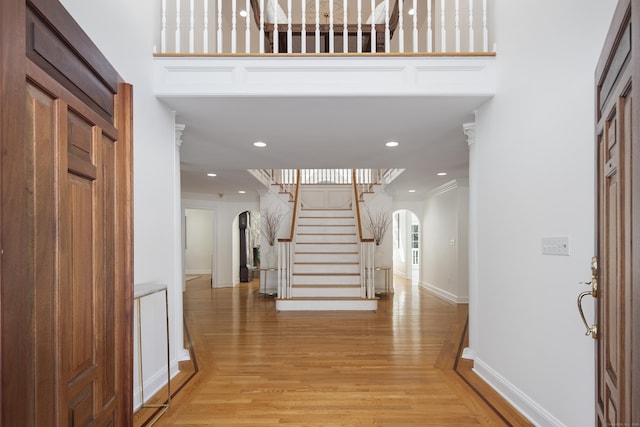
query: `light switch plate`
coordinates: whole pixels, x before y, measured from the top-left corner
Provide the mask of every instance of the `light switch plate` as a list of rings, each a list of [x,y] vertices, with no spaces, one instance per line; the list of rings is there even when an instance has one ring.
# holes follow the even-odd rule
[[[556,255],[569,256],[569,237],[565,236],[560,236],[556,237],[542,237],[542,255]]]

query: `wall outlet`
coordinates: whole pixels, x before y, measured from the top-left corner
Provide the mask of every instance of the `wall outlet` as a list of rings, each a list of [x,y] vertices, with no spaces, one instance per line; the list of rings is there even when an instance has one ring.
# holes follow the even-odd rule
[[[557,237],[542,237],[542,255],[558,255],[569,256],[569,238],[566,236],[561,236]]]

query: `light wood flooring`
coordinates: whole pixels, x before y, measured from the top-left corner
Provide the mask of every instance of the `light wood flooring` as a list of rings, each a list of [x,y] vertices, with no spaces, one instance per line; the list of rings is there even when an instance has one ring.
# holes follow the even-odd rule
[[[470,372],[470,361],[457,361],[457,356],[464,343],[467,307],[446,302],[399,278],[394,278],[395,295],[380,300],[378,312],[275,312],[273,299],[259,297],[258,282],[244,283],[235,288],[211,289],[209,275],[188,282],[184,298],[184,314],[197,365],[183,364],[183,371],[172,383],[175,392],[169,411],[158,419],[155,426],[279,426],[304,427],[360,426],[417,427],[531,425]],[[149,415],[142,411],[136,415],[136,425],[144,425]]]

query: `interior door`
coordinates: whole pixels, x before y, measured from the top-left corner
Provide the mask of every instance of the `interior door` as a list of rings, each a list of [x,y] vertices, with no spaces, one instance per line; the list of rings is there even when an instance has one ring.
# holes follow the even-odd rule
[[[2,271],[1,277],[2,331],[2,426],[132,426],[132,297],[131,152],[131,87],[121,81],[118,75],[57,1],[32,0],[27,2],[15,2],[4,25],[11,21],[11,37],[2,34],[3,69],[8,71],[2,87],[3,110],[2,121]]]
[[[597,198],[598,267],[594,268],[593,295],[597,297],[596,314],[596,325],[591,331],[596,341],[597,364],[596,368],[597,382],[597,426],[624,426],[639,425],[638,362],[640,358],[638,311],[638,235],[639,198],[638,159],[638,122],[634,102],[637,98],[638,71],[637,38],[632,38],[632,26],[639,29],[637,3],[632,11],[632,1],[624,0],[619,3],[596,73],[596,134],[598,175]]]

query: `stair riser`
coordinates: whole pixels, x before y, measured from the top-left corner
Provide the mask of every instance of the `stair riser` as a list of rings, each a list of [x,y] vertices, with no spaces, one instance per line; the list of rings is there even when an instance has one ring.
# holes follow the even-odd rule
[[[308,286],[310,287],[295,287],[291,290],[293,298],[306,297],[326,298],[328,297],[341,298],[345,297],[358,298],[361,296],[361,289],[348,287],[340,288],[317,288]]]
[[[354,273],[360,273],[360,264],[300,264],[296,263],[293,267],[294,274],[299,273],[345,273],[349,274]]]
[[[359,262],[359,253],[351,253],[347,254],[341,253],[306,253],[302,254],[298,253],[299,254],[295,254],[295,258],[296,262],[328,262],[326,263],[335,262]]]
[[[297,233],[313,233],[317,234],[326,233],[333,234],[337,233],[344,234],[355,234],[356,230],[355,226],[351,225],[341,226],[340,225],[336,226],[322,225],[324,226],[311,226],[299,224],[297,228]]]
[[[359,275],[352,276],[352,275],[324,276],[319,276],[311,275],[313,276],[297,275],[293,274],[292,285],[359,285],[361,280]]]
[[[299,225],[314,225],[319,226],[327,225],[344,226],[354,226],[355,221],[353,217],[344,218],[340,217],[335,218],[329,217],[316,218],[314,217],[299,217],[297,223]]]
[[[276,300],[276,310],[279,311],[359,311],[377,311],[377,300],[361,300],[347,301],[317,300],[313,301],[305,300]]]
[[[295,251],[298,252],[357,252],[359,248],[357,243],[353,242],[349,243],[327,243],[321,244],[300,242],[296,242]]]
[[[350,209],[306,209],[302,208],[299,217],[336,217],[353,216],[353,211]]]
[[[299,243],[356,243],[356,234],[302,234],[298,233],[296,237],[296,242]]]

